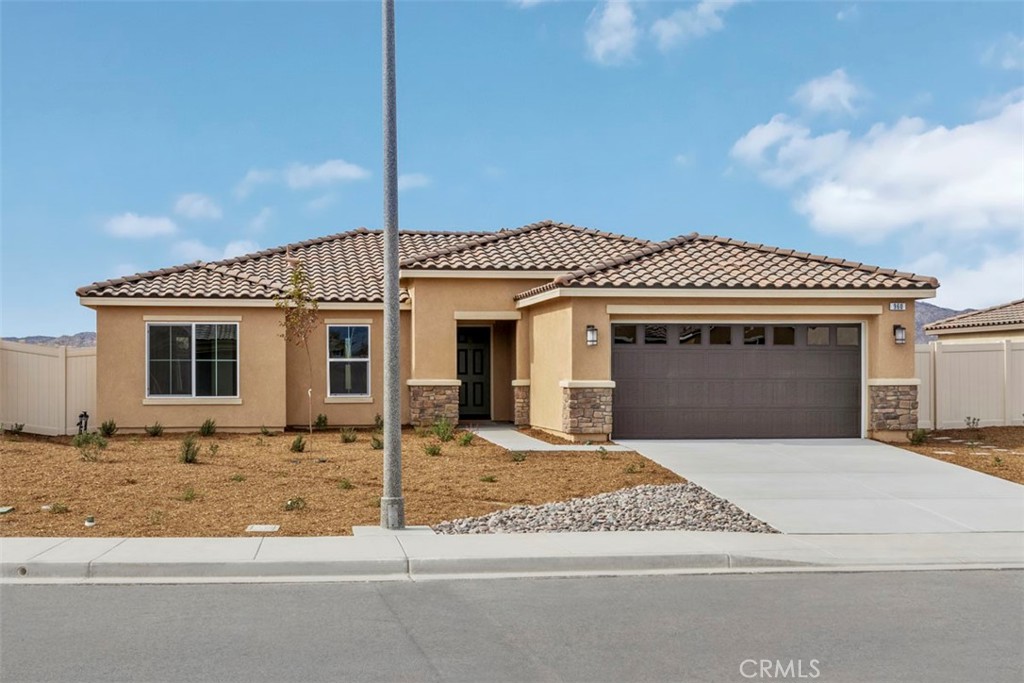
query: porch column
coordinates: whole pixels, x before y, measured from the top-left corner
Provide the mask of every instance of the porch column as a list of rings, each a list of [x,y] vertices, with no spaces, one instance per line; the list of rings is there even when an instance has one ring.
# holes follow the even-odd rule
[[[523,315],[516,323],[515,356],[515,378],[512,383],[514,406],[514,424],[517,426],[530,425],[530,346],[529,323],[529,311],[522,311]]]

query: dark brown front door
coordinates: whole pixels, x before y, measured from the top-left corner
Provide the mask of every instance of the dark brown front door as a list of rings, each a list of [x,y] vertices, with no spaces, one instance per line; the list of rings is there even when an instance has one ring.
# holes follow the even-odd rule
[[[799,438],[860,436],[861,391],[861,342],[859,325],[799,325],[617,324],[613,326],[612,376],[616,384],[613,396],[613,431],[616,438]]]
[[[460,418],[469,419],[490,419],[490,327],[459,327],[457,331],[457,377],[461,381],[459,410]]]

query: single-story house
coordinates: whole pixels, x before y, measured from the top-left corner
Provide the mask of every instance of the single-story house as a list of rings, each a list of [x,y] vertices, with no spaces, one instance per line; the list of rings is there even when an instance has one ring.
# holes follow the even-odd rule
[[[917,395],[912,338],[915,300],[934,296],[938,283],[934,278],[714,236],[688,234],[659,243],[548,221],[493,232],[403,231],[400,235],[402,422],[423,425],[443,416],[457,422],[509,421],[580,441],[625,438],[886,437],[917,427]],[[301,260],[319,304],[321,327],[308,343],[313,360],[313,414],[324,413],[332,425],[369,425],[382,410],[382,232],[361,228],[212,263],[198,262],[90,284],[77,290],[81,303],[97,313],[97,414],[131,432],[159,420],[167,429],[193,429],[210,417],[223,429],[248,430],[306,424],[308,375],[305,351],[281,338],[283,312],[274,306],[289,280],[288,254]]]
[[[1024,340],[1024,298],[1011,302],[976,311],[956,315],[930,324],[923,328],[926,333],[938,336],[941,342],[971,342],[1009,340],[1017,341]]]

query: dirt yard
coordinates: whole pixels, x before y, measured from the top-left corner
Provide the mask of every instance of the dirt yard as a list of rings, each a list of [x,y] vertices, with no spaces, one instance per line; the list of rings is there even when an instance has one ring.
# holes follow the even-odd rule
[[[279,535],[348,535],[353,525],[378,525],[382,477],[382,451],[370,449],[370,432],[360,432],[355,443],[343,443],[337,430],[312,434],[304,453],[289,451],[295,433],[269,436],[229,434],[200,438],[201,450],[197,464],[179,463],[182,435],[112,437],[96,462],[83,461],[70,439],[6,435],[0,443],[0,506],[14,506],[16,510],[0,516],[0,536],[243,536],[249,524],[280,524]],[[508,452],[477,437],[466,447],[456,440],[441,444],[441,455],[429,456],[424,447],[438,442],[436,438],[407,431],[403,434],[403,480],[408,524],[432,524],[448,519],[481,515],[516,504],[538,504],[641,485],[681,482],[681,478],[635,453],[529,453],[519,462]],[[96,526],[84,527],[86,516],[95,516]],[[296,509],[285,510],[286,502],[297,499]]]
[[[990,427],[975,429],[942,430],[930,432],[924,444],[914,445],[908,443],[900,444],[903,448],[935,458],[1024,485],[1024,427]]]

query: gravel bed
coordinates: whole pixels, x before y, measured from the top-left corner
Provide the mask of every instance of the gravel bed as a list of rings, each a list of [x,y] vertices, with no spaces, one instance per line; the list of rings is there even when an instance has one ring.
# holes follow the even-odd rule
[[[458,519],[437,524],[432,528],[439,534],[523,533],[546,532],[621,531],[677,530],[777,533],[773,528],[727,501],[688,481],[684,484],[658,485],[644,485],[589,497],[535,506],[516,506],[479,517]]]

